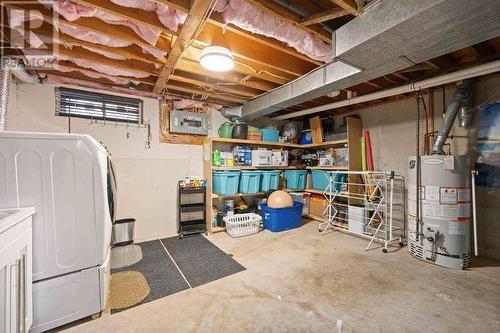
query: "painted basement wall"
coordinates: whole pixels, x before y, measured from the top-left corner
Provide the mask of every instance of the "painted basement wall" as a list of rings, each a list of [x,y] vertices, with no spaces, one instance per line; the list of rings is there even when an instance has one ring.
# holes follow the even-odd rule
[[[90,124],[90,120],[71,118],[71,132],[89,134],[106,145],[111,153],[116,169],[118,181],[118,211],[117,218],[133,217],[137,219],[135,230],[135,239],[141,241],[177,234],[176,191],[177,180],[187,176],[202,176],[202,146],[194,145],[182,145],[159,143],[159,127],[158,100],[143,98],[144,104],[144,120],[150,121],[152,138],[151,149],[144,148],[147,137],[147,128],[129,128],[110,125]],[[28,131],[68,133],[68,118],[55,115],[55,85],[34,85],[21,83],[17,84],[12,83],[8,120],[8,131]],[[223,119],[217,112],[214,122],[215,133]],[[127,130],[130,134],[127,139]],[[93,90],[85,88],[81,90]]]
[[[408,179],[408,156],[415,156],[416,130],[416,99],[412,97],[407,99],[364,109],[350,114],[361,118],[363,129],[369,130],[371,137],[374,163],[377,170],[394,171]],[[479,254],[500,260],[500,215],[498,203],[500,202],[500,189],[495,188],[477,187],[477,210]],[[477,135],[477,128],[479,121],[479,112],[475,112],[473,120],[473,126],[469,130],[458,127],[457,119],[451,135],[462,136],[446,141],[451,143],[451,153],[456,155],[469,153],[471,147],[475,150]],[[487,79],[483,79],[477,82],[475,92],[475,105],[478,105],[500,91],[500,74]],[[442,123],[442,90],[436,88],[434,95],[435,130],[440,130]],[[456,88],[450,86],[446,91],[445,101],[447,106]],[[421,142],[423,143],[423,132],[425,124],[422,109],[421,127],[422,131]],[[428,107],[428,96],[424,95]]]

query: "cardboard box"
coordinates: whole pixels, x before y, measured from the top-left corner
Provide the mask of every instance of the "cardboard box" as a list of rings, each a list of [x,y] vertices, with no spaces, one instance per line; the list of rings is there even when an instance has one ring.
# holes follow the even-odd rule
[[[323,215],[323,213],[327,205],[327,201],[326,199],[319,196],[311,196],[309,200],[309,214],[312,215],[320,217],[324,216]]]
[[[262,149],[252,150],[252,166],[272,166],[272,151]]]

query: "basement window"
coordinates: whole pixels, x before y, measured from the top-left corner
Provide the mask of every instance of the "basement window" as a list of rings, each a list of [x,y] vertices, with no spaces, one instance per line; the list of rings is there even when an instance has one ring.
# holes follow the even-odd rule
[[[83,118],[90,119],[133,123],[138,124],[143,122],[142,114],[143,110],[143,101],[139,99],[104,94],[60,87],[56,89],[56,115],[61,116]]]

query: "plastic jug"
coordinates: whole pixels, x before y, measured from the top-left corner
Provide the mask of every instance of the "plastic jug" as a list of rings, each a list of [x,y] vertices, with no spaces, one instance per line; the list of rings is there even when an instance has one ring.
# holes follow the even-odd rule
[[[221,164],[221,156],[219,151],[218,150],[214,150],[212,154],[212,165],[215,166],[220,166]]]
[[[232,138],[232,132],[234,125],[233,123],[229,122],[224,122],[220,127],[218,131],[219,137],[224,138]]]

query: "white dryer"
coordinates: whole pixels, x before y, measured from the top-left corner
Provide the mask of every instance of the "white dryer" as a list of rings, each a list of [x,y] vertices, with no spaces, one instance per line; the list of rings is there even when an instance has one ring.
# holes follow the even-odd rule
[[[110,273],[109,262],[112,226],[116,209],[116,181],[112,162],[106,149],[89,135],[22,132],[0,132],[0,208],[34,206],[37,212],[33,218],[33,332],[44,331],[84,317],[98,313],[105,307]]]

